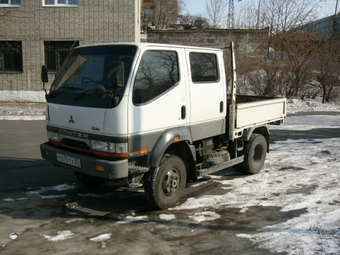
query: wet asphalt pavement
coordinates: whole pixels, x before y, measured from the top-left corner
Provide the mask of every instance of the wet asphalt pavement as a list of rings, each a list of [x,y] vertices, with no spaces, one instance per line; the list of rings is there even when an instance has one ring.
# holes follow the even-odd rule
[[[61,168],[57,168],[40,158],[39,144],[46,141],[45,121],[0,121],[0,222],[0,254],[7,254],[140,254],[271,254],[269,251],[257,248],[247,239],[236,237],[240,233],[254,234],[258,228],[283,222],[305,213],[304,209],[283,212],[277,207],[251,207],[247,212],[240,214],[238,208],[230,208],[218,209],[217,214],[224,216],[217,220],[198,223],[190,220],[190,215],[201,213],[201,209],[174,211],[165,210],[155,211],[147,203],[142,189],[130,189],[122,187],[121,183],[109,183],[99,187],[89,189],[79,184],[72,171]],[[291,139],[308,139],[340,137],[340,131],[334,128],[303,131],[275,130],[271,131],[271,141]],[[223,187],[205,177],[199,187],[188,188],[182,200],[195,196],[220,194],[233,191],[227,187]],[[226,173],[225,180],[243,177],[231,167]],[[175,219],[169,220],[159,215],[175,215]],[[60,189],[50,188],[56,186]]]

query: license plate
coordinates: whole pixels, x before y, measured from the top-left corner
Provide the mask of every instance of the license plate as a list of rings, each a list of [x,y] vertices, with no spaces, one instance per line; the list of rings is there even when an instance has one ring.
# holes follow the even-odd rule
[[[57,153],[57,160],[60,162],[73,166],[80,168],[81,168],[81,161],[80,159],[71,157]]]

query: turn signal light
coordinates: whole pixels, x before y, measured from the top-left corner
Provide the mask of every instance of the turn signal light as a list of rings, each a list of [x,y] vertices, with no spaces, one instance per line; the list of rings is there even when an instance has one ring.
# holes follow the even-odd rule
[[[100,172],[104,172],[105,170],[103,166],[97,165],[96,164],[95,169],[96,171]]]
[[[180,137],[181,136],[177,135],[175,136],[174,137],[174,141],[176,142],[180,141]]]

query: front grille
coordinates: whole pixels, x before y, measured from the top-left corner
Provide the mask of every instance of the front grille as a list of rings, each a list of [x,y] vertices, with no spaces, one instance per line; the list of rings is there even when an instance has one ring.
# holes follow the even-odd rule
[[[65,138],[62,140],[62,144],[66,146],[80,149],[85,150],[90,150],[89,146],[85,143],[83,142],[70,139]]]

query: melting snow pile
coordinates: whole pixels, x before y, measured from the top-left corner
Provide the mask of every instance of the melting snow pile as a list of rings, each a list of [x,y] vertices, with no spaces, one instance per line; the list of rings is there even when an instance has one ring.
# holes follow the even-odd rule
[[[293,114],[291,113],[306,112],[313,112],[328,111],[326,112],[335,111],[340,111],[340,104],[332,102],[323,104],[320,98],[318,100],[314,99],[315,100],[309,99],[304,100],[298,99],[288,99],[287,102],[287,112]]]
[[[268,249],[275,253],[302,254],[340,254],[340,164],[340,152],[339,148],[340,137],[328,139],[288,139],[284,141],[277,141],[271,145],[271,150],[267,157],[264,169],[258,174],[224,181],[216,178],[225,189],[232,189],[232,192],[221,195],[195,197],[189,198],[186,202],[171,210],[183,210],[201,208],[239,208],[239,213],[247,213],[249,207],[280,207],[281,211],[306,210],[303,214],[282,223],[257,229],[258,234],[238,234],[239,237],[248,238],[255,244],[262,248]],[[340,115],[331,116],[317,115],[310,116],[290,116],[282,127],[291,130],[309,130],[313,128],[325,128],[340,129]],[[199,221],[201,217],[194,219]]]
[[[45,92],[43,91],[9,91],[3,90],[5,91],[0,91],[0,102],[14,102],[12,101],[19,102],[27,103],[40,102],[45,102]]]

